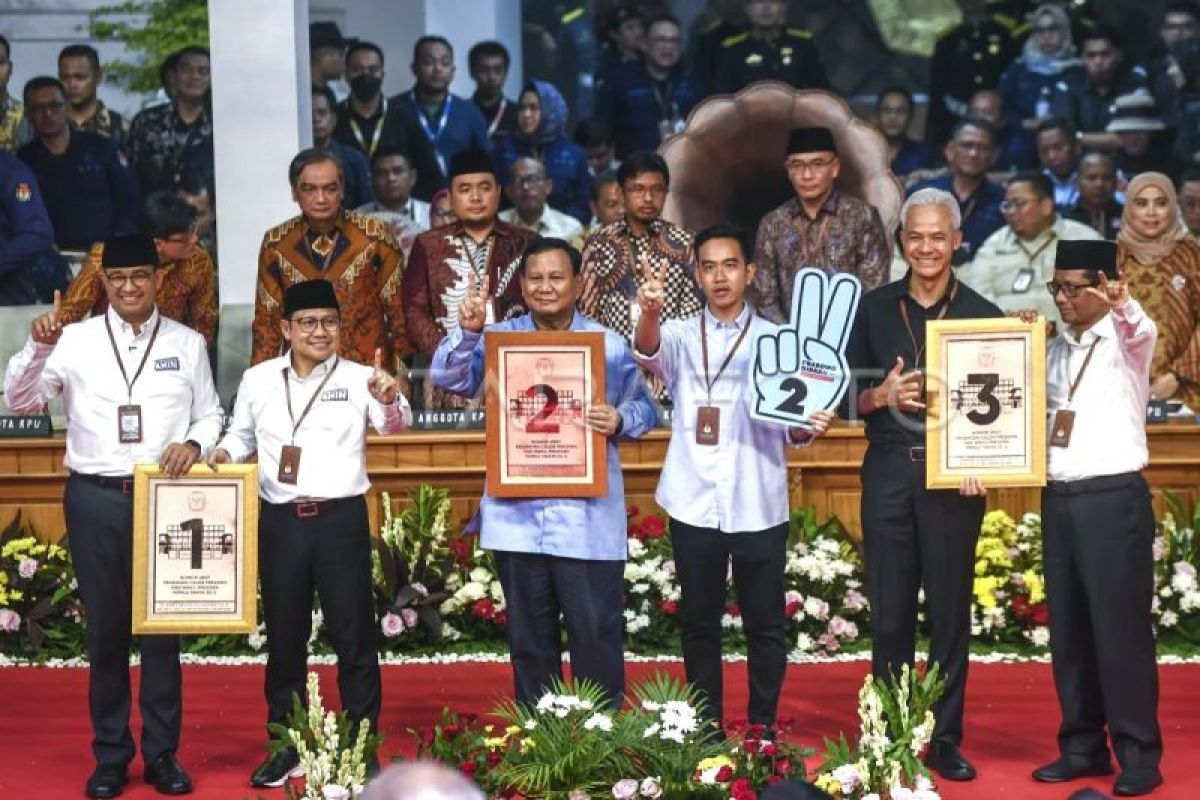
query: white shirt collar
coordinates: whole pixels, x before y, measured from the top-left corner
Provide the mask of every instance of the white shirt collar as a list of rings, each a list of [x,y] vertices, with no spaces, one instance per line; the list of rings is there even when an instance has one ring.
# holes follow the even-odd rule
[[[1092,326],[1077,337],[1073,335],[1069,327],[1065,328],[1063,332],[1064,339],[1071,347],[1090,347],[1093,341],[1099,338],[1104,339],[1113,339],[1116,335],[1112,312],[1106,314]]]
[[[159,321],[159,313],[156,305],[152,310],[151,314],[142,326],[140,332],[135,335],[132,326],[117,313],[110,304],[106,311],[106,316],[114,332],[118,332],[124,337],[128,337],[136,340],[149,336]]]
[[[308,376],[302,378],[297,373],[292,363],[292,358],[290,353],[283,355],[287,369],[290,377],[298,382],[302,382],[310,380],[316,377],[322,377],[332,370],[338,358],[336,354],[330,356],[330,357],[314,366]]]
[[[742,329],[748,322],[753,313],[750,304],[743,301],[743,307],[741,311],[732,322],[728,322],[720,320],[715,316],[707,303],[704,308],[704,313],[709,323],[717,328],[728,327],[732,327],[736,329]]]

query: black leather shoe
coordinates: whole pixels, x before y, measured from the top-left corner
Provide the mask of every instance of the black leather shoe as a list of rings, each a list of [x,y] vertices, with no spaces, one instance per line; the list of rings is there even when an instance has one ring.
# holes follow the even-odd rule
[[[113,798],[120,795],[128,781],[128,773],[125,764],[100,764],[86,782],[85,793],[89,798]]]
[[[1071,781],[1081,777],[1110,775],[1114,772],[1107,754],[1101,759],[1088,757],[1076,754],[1066,754],[1050,764],[1045,765],[1033,771],[1032,776],[1037,782],[1054,783]]]
[[[1120,796],[1139,796],[1151,793],[1155,788],[1163,783],[1163,777],[1157,769],[1129,769],[1121,772],[1114,784],[1114,794]]]
[[[164,751],[151,762],[145,769],[144,777],[146,782],[152,784],[158,793],[166,795],[181,795],[191,793],[193,789],[193,782],[189,775],[179,763],[173,751]]]
[[[298,754],[294,750],[288,749],[267,757],[254,771],[250,779],[250,786],[257,788],[265,788],[282,786],[289,778],[302,776],[304,770],[300,769]]]
[[[976,777],[976,769],[966,758],[962,756],[958,748],[951,745],[938,745],[934,744],[925,760],[926,765],[947,780],[954,781],[970,781]]]

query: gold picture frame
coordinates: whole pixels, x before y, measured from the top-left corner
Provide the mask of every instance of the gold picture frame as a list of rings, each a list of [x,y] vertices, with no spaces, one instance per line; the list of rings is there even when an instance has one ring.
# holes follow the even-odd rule
[[[196,464],[188,474],[175,479],[167,478],[154,464],[137,464],[134,473],[133,573],[132,580],[132,633],[137,634],[180,634],[253,633],[257,628],[258,531],[259,502],[257,464],[220,464],[215,471],[206,464]]]
[[[599,497],[607,494],[607,444],[605,436],[586,425],[587,407],[605,401],[605,349],[603,332],[502,332],[485,333],[485,416],[488,495],[499,498],[558,497]]]
[[[1044,319],[1029,324],[1015,318],[940,320],[926,322],[927,364],[926,486],[931,489],[958,488],[963,477],[977,477],[985,487],[1034,487],[1046,484],[1046,333]]]

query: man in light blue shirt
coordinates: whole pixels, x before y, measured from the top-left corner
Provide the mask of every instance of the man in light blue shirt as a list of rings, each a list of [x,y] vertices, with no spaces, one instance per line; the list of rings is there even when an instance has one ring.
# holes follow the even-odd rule
[[[578,251],[560,239],[538,238],[525,249],[520,270],[524,300],[531,313],[488,327],[489,332],[528,331],[603,331],[605,344],[605,403],[590,406],[586,413],[587,426],[607,436],[607,495],[593,499],[561,498],[500,499],[484,495],[480,508],[481,546],[493,551],[507,606],[507,627],[517,702],[534,704],[554,678],[561,678],[560,615],[568,633],[573,677],[591,679],[605,689],[612,704],[619,705],[624,692],[622,591],[626,544],[626,512],[617,438],[639,438],[657,424],[657,410],[625,340],[577,311],[581,258]],[[484,380],[485,324],[488,288],[486,282],[464,298],[459,310],[459,326],[443,339],[434,353],[430,376],[438,387],[472,397]]]
[[[707,696],[702,715],[720,725],[722,714],[721,616],[725,611],[727,575],[730,563],[748,642],[749,723],[773,727],[787,662],[784,574],[790,511],[787,475],[786,444],[807,444],[813,435],[801,428],[786,429],[751,417],[757,393],[751,379],[756,333],[775,329],[743,300],[756,268],[746,260],[747,238],[741,229],[722,223],[696,235],[697,278],[708,302],[699,317],[662,322],[662,280],[651,264],[651,277],[639,290],[640,315],[635,334],[635,359],[663,380],[675,402],[671,439],[655,499],[668,514],[681,595],[681,637],[687,679]],[[815,436],[825,432],[834,414],[822,411],[810,417]]]

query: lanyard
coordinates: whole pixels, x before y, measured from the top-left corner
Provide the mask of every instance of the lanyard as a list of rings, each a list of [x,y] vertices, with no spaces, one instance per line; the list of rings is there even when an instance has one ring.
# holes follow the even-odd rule
[[[507,108],[507,99],[502,97],[495,114],[487,130],[487,134],[490,139],[493,136],[501,121]]]
[[[822,253],[829,223],[832,214],[822,214],[820,208],[817,213],[821,220],[817,227],[817,232],[815,237],[813,237],[813,245],[811,248],[806,242],[802,247],[806,264],[814,267],[818,266],[816,258]]]
[[[435,157],[443,174],[447,173],[445,159],[437,147],[438,140],[444,131],[448,121],[452,97],[448,94],[444,102],[441,116],[436,129],[430,127],[425,111],[417,101],[415,89],[409,96],[416,111],[417,119],[433,148]]]
[[[677,104],[674,99],[674,89],[669,80],[660,82],[651,80],[650,84],[652,93],[659,111],[659,118],[673,123],[679,117]],[[659,86],[666,89],[665,96]]]
[[[105,325],[113,352],[126,385],[130,404],[132,404],[132,389],[143,370],[160,328],[162,320],[161,313],[155,325],[140,363],[132,379],[128,377],[114,337],[107,313],[105,313]]]
[[[714,377],[710,379],[709,372],[706,321],[706,314],[701,312],[701,339],[707,402],[711,406],[711,390],[729,365],[734,355],[747,335],[753,315],[749,316],[738,337],[729,351]]]
[[[1029,260],[1032,266],[1037,257],[1042,253],[1053,243],[1057,240],[1057,233],[1051,232],[1050,236],[1046,242],[1039,246],[1036,250],[1031,253],[1027,250],[1024,244],[1018,238],[1016,241],[1018,247],[1026,256]]]
[[[357,141],[363,148],[369,158],[373,156],[381,138],[381,134],[387,112],[387,97],[382,98],[378,117],[369,138],[364,139],[363,134],[352,115],[350,117],[350,128]]]
[[[1068,406],[1072,403],[1074,395],[1089,364],[1095,349],[1099,341],[1099,337],[1096,337],[1091,344],[1079,371],[1074,379],[1070,384],[1067,399]],[[1069,376],[1069,360],[1068,358],[1067,370]]]
[[[335,356],[335,361],[313,393],[298,420],[294,417],[290,395],[290,386],[288,377],[289,369],[285,366],[282,371],[285,388],[285,393],[289,418],[292,423],[291,441],[294,442],[296,432],[334,372],[340,363],[340,359]]]
[[[921,357],[924,352],[926,343],[924,342],[918,347],[914,333],[910,323],[905,297],[902,296],[899,300],[901,316],[914,351],[914,368],[921,368]],[[950,305],[956,297],[959,285],[957,280],[952,277],[953,285],[948,298],[935,319],[940,320],[944,318]]]

